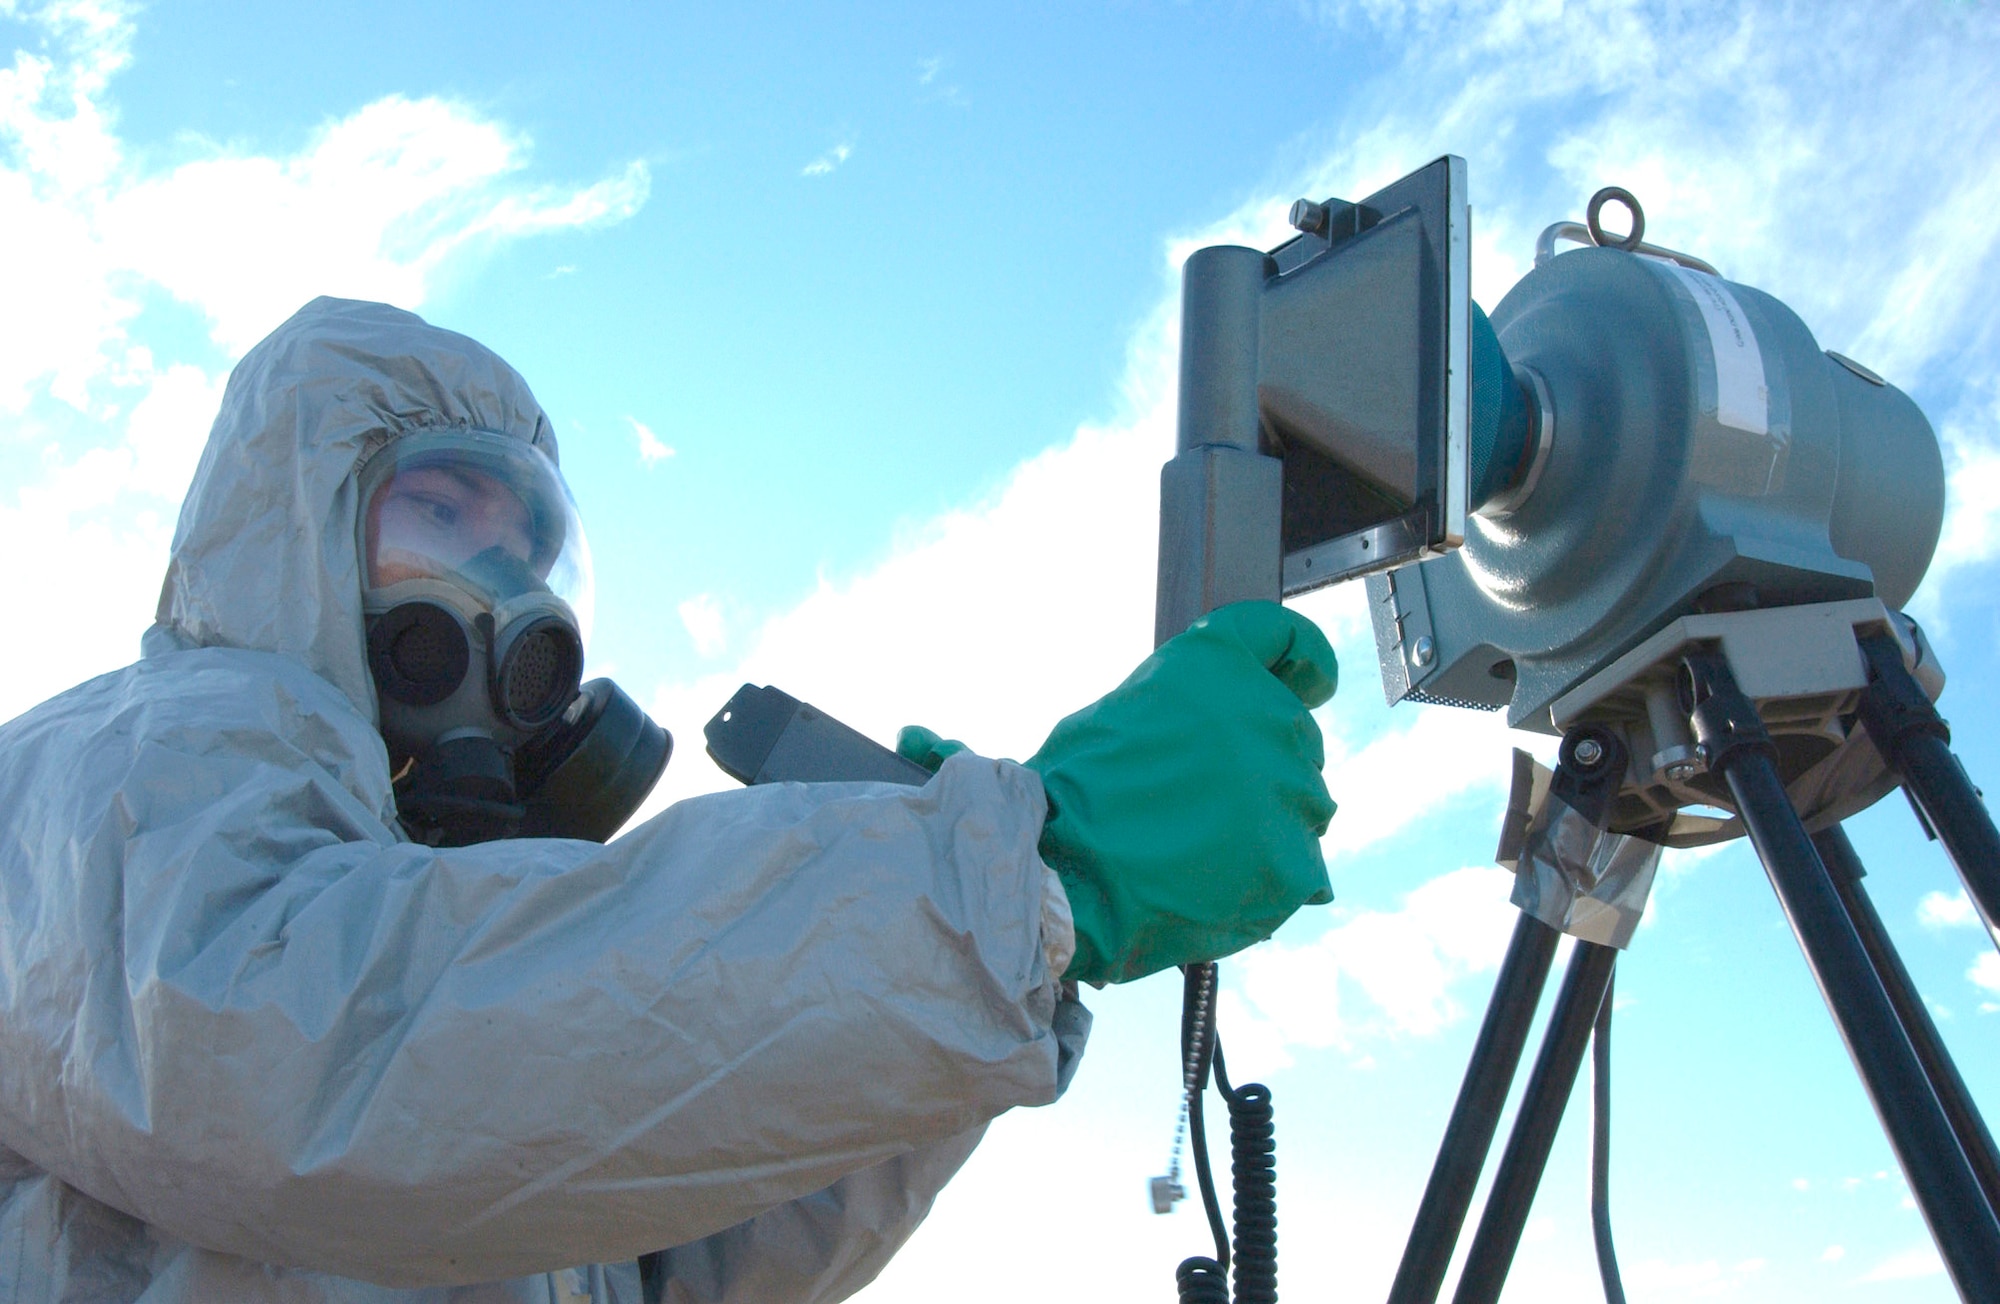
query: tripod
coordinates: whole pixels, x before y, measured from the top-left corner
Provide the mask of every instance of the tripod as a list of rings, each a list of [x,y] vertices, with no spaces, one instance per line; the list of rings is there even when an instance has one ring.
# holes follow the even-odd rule
[[[1677,676],[1679,707],[1720,799],[1731,804],[1769,877],[1956,1287],[1965,1300],[2000,1302],[2000,1154],[1862,885],[1863,867],[1836,819],[1809,834],[1781,775],[1779,746],[1722,647],[1668,638],[1669,661],[1623,658],[1620,665],[1653,673],[1666,663]],[[1432,1304],[1438,1297],[1554,959],[1559,929],[1524,911],[1512,937],[1390,1295],[1391,1304]],[[1911,796],[1922,818],[1945,846],[1988,928],[2000,917],[2000,834],[1949,746],[1949,731],[1906,664],[1903,646],[1889,628],[1852,625],[1861,683],[1845,701],[1849,732],[1861,732]],[[1455,1304],[1491,1304],[1501,1292],[1594,1025],[1602,1032],[1618,947],[1578,938],[1454,1297]],[[1628,773],[1621,731],[1599,720],[1571,724],[1552,786],[1603,828]],[[1615,1289],[1600,1170],[1593,1199],[1599,1255],[1609,1292]]]

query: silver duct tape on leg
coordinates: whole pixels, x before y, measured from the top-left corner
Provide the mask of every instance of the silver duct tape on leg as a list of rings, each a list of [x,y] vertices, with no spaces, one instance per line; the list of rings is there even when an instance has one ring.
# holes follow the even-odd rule
[[[1642,917],[1663,849],[1660,844],[1600,829],[1549,789],[1549,771],[1517,750],[1514,787],[1497,861],[1517,874],[1511,903],[1540,921],[1581,940],[1622,949],[1628,946]]]

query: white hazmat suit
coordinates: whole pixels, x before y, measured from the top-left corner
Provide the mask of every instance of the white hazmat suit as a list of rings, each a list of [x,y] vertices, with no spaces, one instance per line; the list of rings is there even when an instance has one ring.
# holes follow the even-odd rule
[[[1074,942],[1066,899],[1037,854],[1045,801],[1032,771],[963,754],[921,790],[868,784],[774,785],[685,801],[609,843],[523,839],[441,850],[411,843],[400,830],[366,657],[356,543],[356,466],[386,443],[414,430],[472,426],[555,447],[549,424],[518,374],[479,344],[385,306],[321,298],[300,311],[237,367],[184,505],[158,613],[137,664],[80,685],[0,727],[0,1299],[15,1301],[640,1300],[639,1254],[663,1249],[668,1300],[837,1300],[873,1279],[1000,1111],[1053,1100],[1081,1048],[1088,1017],[1058,983]]]

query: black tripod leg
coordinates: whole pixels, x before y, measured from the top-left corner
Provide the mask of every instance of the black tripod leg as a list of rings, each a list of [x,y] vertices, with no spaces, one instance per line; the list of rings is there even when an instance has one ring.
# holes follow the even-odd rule
[[[1454,1297],[1455,1304],[1489,1304],[1498,1301],[1603,999],[1618,952],[1613,948],[1578,940],[1471,1248]]]
[[[1687,658],[1695,734],[1712,769],[1721,773],[1852,1057],[1957,1289],[1968,1300],[2000,1300],[2000,1227],[1944,1113],[1862,943],[1779,778],[1767,732],[1720,656],[1697,654]]]
[[[1837,824],[1812,837],[1828,871],[1945,1114],[1992,1207],[2000,1210],[2000,1154],[1984,1121],[1861,881],[1865,871],[1844,831]]]
[[[1556,930],[1524,913],[1519,918],[1496,983],[1438,1155],[1389,1296],[1390,1304],[1435,1304],[1497,1126],[1549,972],[1559,936]]]
[[[1957,868],[1989,931],[2000,930],[2000,831],[1949,745],[1949,729],[1903,663],[1900,647],[1885,634],[1860,639],[1871,682],[1861,697],[1861,719],[1877,749],[1898,773]]]

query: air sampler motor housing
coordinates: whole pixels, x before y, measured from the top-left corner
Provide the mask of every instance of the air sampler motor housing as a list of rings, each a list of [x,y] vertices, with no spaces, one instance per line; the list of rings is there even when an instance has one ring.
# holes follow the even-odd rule
[[[1939,446],[1929,423],[1909,397],[1857,363],[1822,350],[1798,316],[1772,296],[1667,258],[1597,246],[1543,259],[1498,305],[1491,319],[1511,373],[1534,410],[1530,446],[1508,488],[1471,512],[1463,545],[1447,556],[1369,578],[1368,588],[1387,698],[1507,710],[1510,725],[1557,733],[1556,699],[1680,616],[1876,597],[1892,611],[1906,603],[1926,571],[1941,529],[1945,484]]]

